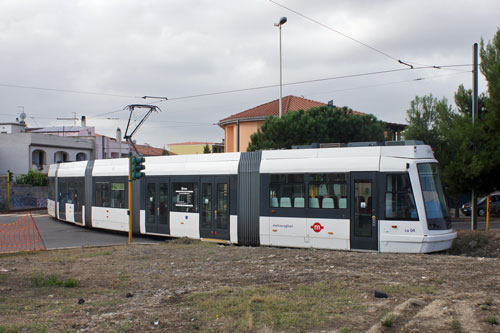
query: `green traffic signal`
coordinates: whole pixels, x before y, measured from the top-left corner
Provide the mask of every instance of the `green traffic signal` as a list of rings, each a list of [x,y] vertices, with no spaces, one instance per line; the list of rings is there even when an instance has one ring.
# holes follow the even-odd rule
[[[145,176],[144,172],[141,171],[145,169],[145,166],[142,164],[145,162],[145,158],[141,156],[131,156],[130,161],[131,167],[130,165],[131,176],[131,180],[134,180],[139,179]]]

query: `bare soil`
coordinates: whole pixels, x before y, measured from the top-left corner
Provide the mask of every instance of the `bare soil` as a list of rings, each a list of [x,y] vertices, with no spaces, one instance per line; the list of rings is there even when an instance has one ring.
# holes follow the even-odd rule
[[[459,233],[459,243],[451,251],[454,255],[446,253],[426,255],[372,253],[262,247],[227,246],[180,239],[153,245],[134,245],[96,248],[83,248],[0,255],[0,332],[125,332],[148,331],[234,331],[391,332],[500,332],[500,231],[472,232]],[[385,293],[388,298],[375,298],[375,291]]]

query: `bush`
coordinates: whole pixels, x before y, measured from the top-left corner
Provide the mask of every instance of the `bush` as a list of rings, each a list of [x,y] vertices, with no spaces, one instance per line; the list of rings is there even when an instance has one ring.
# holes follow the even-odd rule
[[[19,184],[30,184],[34,186],[47,186],[48,184],[48,176],[37,171],[31,170],[26,174],[20,175],[21,176],[16,176],[16,183]]]

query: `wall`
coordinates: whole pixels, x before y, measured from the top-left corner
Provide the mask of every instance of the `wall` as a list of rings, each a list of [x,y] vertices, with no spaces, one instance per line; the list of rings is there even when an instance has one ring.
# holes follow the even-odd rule
[[[27,173],[31,167],[37,171],[37,167],[32,162],[32,151],[38,149],[45,151],[46,155],[46,163],[41,171],[43,173],[48,173],[48,165],[54,163],[54,153],[61,151],[68,153],[68,161],[76,161],[76,153],[84,152],[88,159],[92,159],[94,144],[92,140],[76,137],[61,137],[57,136],[32,133],[18,133],[14,134],[0,134],[0,175],[6,174],[8,169],[17,175]]]
[[[0,134],[0,175],[4,175],[7,174],[7,169],[16,174],[28,173],[29,168],[29,146],[31,142],[30,135],[28,134]]]
[[[116,139],[104,136],[98,135],[94,137],[96,146],[95,153],[96,159],[101,159],[122,158],[127,157],[130,150],[128,143],[124,143],[120,141],[116,141]]]
[[[182,145],[171,145],[173,144],[169,145],[170,151],[174,153],[179,155],[196,154],[203,154],[203,150],[206,144],[202,144]],[[209,147],[211,148],[212,143],[209,143]]]
[[[263,125],[264,121],[247,121],[245,122],[240,122],[240,152],[246,152],[250,141],[250,136],[255,133]],[[224,128],[225,132],[225,136],[226,148],[225,152],[237,152],[237,138],[238,132],[236,123],[232,123],[225,126]]]
[[[47,205],[48,186],[43,187],[28,185],[22,185],[11,183],[10,189],[11,191],[11,202],[10,209],[14,210],[36,208],[45,208]],[[7,176],[0,176],[0,210],[7,210],[7,201],[8,197],[7,192]]]
[[[256,133],[260,127],[264,124],[264,121],[255,121],[253,122],[240,122],[240,152],[246,152],[250,142],[250,138],[252,134]]]

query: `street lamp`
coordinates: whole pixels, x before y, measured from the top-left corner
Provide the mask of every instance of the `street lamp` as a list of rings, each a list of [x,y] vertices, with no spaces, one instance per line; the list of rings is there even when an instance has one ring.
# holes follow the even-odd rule
[[[279,28],[279,41],[280,61],[280,86],[279,105],[279,118],[281,118],[282,114],[282,57],[281,38],[281,26],[287,22],[287,18],[285,17],[281,17],[278,23],[273,24]]]

